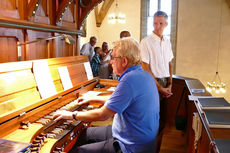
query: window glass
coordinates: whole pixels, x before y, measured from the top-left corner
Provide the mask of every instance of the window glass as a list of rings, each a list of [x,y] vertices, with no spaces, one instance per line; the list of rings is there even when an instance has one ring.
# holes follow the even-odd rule
[[[159,9],[160,10],[166,12],[168,16],[168,25],[165,29],[164,31],[164,35],[168,37],[170,40],[171,30],[171,18],[172,4],[172,0],[149,0],[149,7],[147,23],[147,35],[150,35],[153,31],[153,18],[154,14],[158,9],[158,5],[160,6]],[[158,4],[159,3],[161,4]]]
[[[153,16],[154,14],[158,9],[158,0],[150,0],[149,3],[149,12],[148,16]]]
[[[161,10],[167,13],[169,17],[170,15],[171,17],[172,4],[172,0],[162,0],[160,1],[161,3],[160,7],[161,5]]]
[[[171,17],[168,17],[168,25],[165,29],[163,34],[166,35],[170,35],[171,31]]]
[[[150,35],[153,31],[153,18],[151,15],[149,18],[148,16],[147,23],[147,35]]]

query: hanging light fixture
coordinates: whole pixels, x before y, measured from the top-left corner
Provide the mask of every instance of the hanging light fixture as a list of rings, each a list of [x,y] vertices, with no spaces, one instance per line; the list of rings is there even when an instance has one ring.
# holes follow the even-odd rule
[[[117,0],[116,1],[114,13],[109,14],[108,17],[108,22],[112,24],[119,23],[123,23],[121,24],[125,23],[125,14],[119,12],[118,9],[119,11]]]
[[[219,31],[218,46],[217,61],[216,73],[212,81],[213,82],[207,82],[207,88],[206,86],[207,91],[211,92],[213,91],[218,94],[219,93],[221,92],[224,93],[226,92],[226,87],[225,83],[222,82],[218,71],[219,63],[219,53],[221,49],[221,42],[222,26],[222,4],[223,6],[222,1],[224,0],[221,0],[220,15]]]
[[[214,91],[216,92],[214,93],[218,93],[217,94],[221,92],[224,93],[226,92],[226,88],[225,90],[226,86],[225,83],[222,82],[218,73],[218,71],[217,71],[212,82],[210,83],[209,81],[207,84],[207,88],[206,88],[209,92]]]

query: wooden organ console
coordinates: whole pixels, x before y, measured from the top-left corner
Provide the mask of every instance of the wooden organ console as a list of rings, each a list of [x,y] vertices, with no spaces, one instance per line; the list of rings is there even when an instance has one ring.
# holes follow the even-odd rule
[[[81,121],[69,120],[61,120],[55,123],[52,119],[52,115],[59,110],[67,110],[72,111],[76,110],[85,111],[92,108],[87,105],[78,106],[76,99],[82,94],[94,89],[95,85],[99,83],[108,86],[106,87],[116,86],[118,82],[113,80],[101,80],[97,78],[89,77],[85,63],[88,63],[88,56],[73,56],[71,57],[67,57],[29,61],[6,63],[0,64],[0,138],[2,139],[20,142],[29,143],[31,152],[50,153],[68,152],[73,146],[78,139],[83,130],[90,126],[90,123],[85,123]],[[44,62],[44,61],[48,63],[48,69],[51,75],[52,81],[57,92],[45,98],[42,98],[41,91],[41,87],[39,90],[38,81],[36,78],[34,67],[35,63]],[[59,75],[58,68],[60,67],[67,67],[72,84],[71,88],[64,90],[62,81]],[[44,74],[42,66],[36,73],[40,73],[40,75],[45,78],[47,74]],[[51,91],[47,85],[45,93]]]

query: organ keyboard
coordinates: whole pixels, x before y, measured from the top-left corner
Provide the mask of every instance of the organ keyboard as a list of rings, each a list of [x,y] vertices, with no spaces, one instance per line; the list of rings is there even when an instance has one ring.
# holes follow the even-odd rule
[[[53,114],[57,111],[63,110],[74,111],[76,110],[81,111],[86,111],[94,107],[91,105],[78,105],[77,100],[79,96],[88,91],[93,90],[96,84],[100,83],[109,86],[116,86],[117,82],[110,80],[101,80],[97,78],[89,78],[86,68],[84,63],[88,62],[88,56],[77,56],[75,57],[68,57],[62,58],[46,59],[48,62],[48,66],[51,73],[53,83],[57,92],[57,93],[47,98],[42,98],[40,92],[41,92],[37,84],[33,71],[33,61],[18,62],[10,63],[0,64],[0,129],[0,138],[3,139],[21,142],[29,143],[31,144],[30,148],[31,152],[35,152],[48,153],[48,152],[55,153],[68,152],[78,140],[79,136],[86,128],[90,126],[90,123],[86,123],[81,121],[71,120],[61,120],[55,123],[52,119]],[[73,87],[66,90],[63,89],[62,81],[59,76],[57,68],[67,66]],[[35,62],[43,61],[45,60],[38,60]],[[108,92],[104,95],[108,96]],[[48,86],[46,90],[49,90]]]

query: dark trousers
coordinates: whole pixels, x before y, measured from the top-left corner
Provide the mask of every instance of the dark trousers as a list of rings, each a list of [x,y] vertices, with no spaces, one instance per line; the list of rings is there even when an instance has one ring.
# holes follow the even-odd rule
[[[118,142],[112,137],[112,127],[110,126],[102,126],[98,127],[92,127],[88,128],[84,134],[84,135],[86,142],[84,142],[85,144],[78,147],[77,148],[77,152],[80,153],[121,153],[120,147]],[[71,152],[70,153],[76,152],[76,150],[71,150]]]
[[[160,152],[161,142],[162,144],[163,131],[165,127],[166,123],[166,119],[167,105],[167,98],[163,98],[160,94],[160,119],[159,130],[157,138],[157,142],[156,153],[159,153]],[[168,78],[164,78],[162,79],[156,78],[156,79],[161,86],[165,88],[168,86]]]

